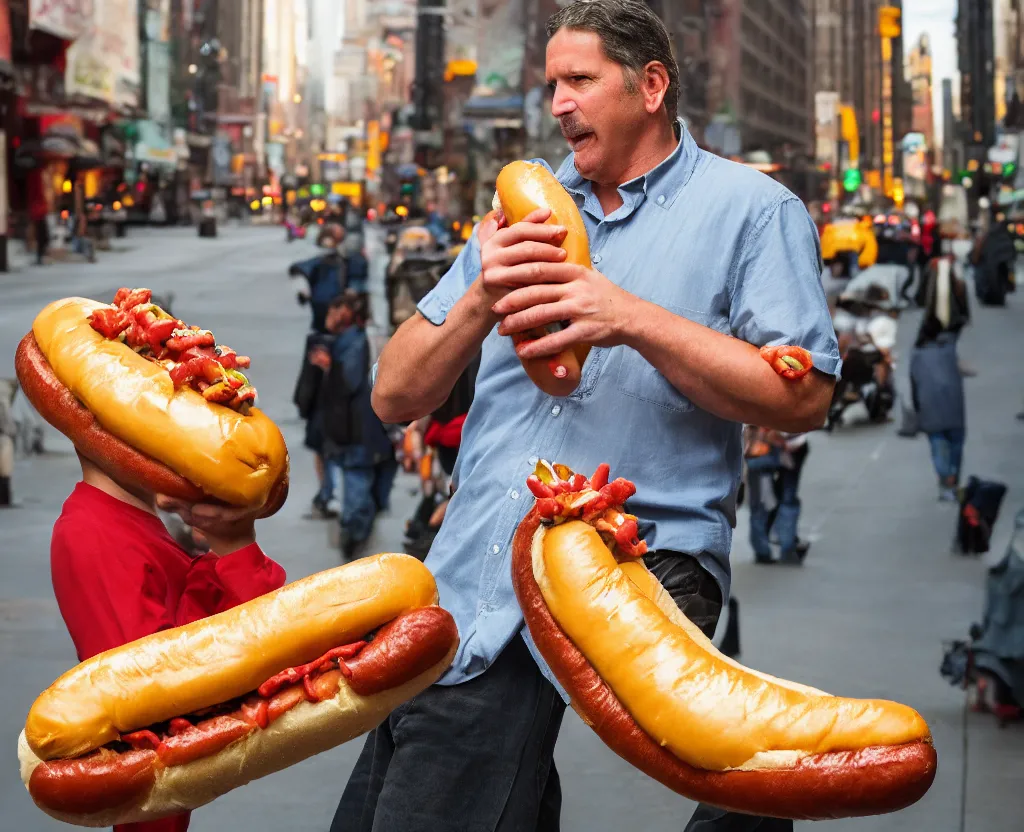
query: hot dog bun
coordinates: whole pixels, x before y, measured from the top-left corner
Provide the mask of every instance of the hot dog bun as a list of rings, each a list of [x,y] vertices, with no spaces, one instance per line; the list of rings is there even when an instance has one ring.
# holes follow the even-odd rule
[[[238,787],[288,767],[357,737],[378,726],[394,708],[433,684],[450,665],[458,646],[457,639],[444,659],[401,686],[368,696],[359,696],[344,681],[334,699],[317,703],[301,702],[264,730],[256,731],[214,755],[184,765],[157,769],[153,781],[140,784],[142,788],[126,804],[92,813],[61,812],[36,802],[49,815],[64,822],[82,826],[97,827],[155,819],[202,806]],[[23,733],[19,738],[18,750],[22,779],[27,785],[40,761],[32,751]]]
[[[552,212],[546,224],[561,225],[567,228],[567,234],[561,246],[567,253],[565,262],[591,268],[588,237],[582,218],[572,198],[550,172],[543,165],[518,160],[505,166],[496,179],[497,197],[507,224],[511,225],[522,220],[537,208],[548,208]],[[522,361],[529,376],[540,389],[552,396],[568,396],[579,385],[582,367],[590,350],[589,345],[578,345],[552,358],[534,359]],[[545,332],[541,330],[515,337],[516,343],[542,336]]]
[[[360,735],[380,723],[392,709],[436,681],[450,664],[459,643],[453,618],[436,604],[436,586],[428,569],[417,559],[398,554],[382,554],[314,575],[223,613],[174,630],[161,632],[89,659],[59,678],[33,705],[18,743],[22,777],[38,806],[60,820],[88,827],[153,819],[203,805],[226,792]],[[174,765],[150,750],[103,752],[111,761],[109,774],[95,765],[95,758],[81,756],[139,729],[229,702],[255,690],[284,669],[315,660],[331,648],[375,631],[377,635],[342,671],[329,671],[319,678],[338,685],[336,694],[316,702],[299,699],[260,729],[242,724],[239,738],[198,759]],[[91,768],[91,780],[81,776]]]
[[[279,428],[257,408],[247,415],[210,403],[190,388],[175,389],[165,368],[140,356],[119,341],[106,339],[89,325],[90,312],[106,306],[83,298],[70,298],[49,304],[36,318],[31,333],[22,341],[15,361],[19,379],[31,402],[46,420],[70,437],[85,455],[117,480],[186,500],[213,499],[240,506],[269,507],[282,502],[287,484],[288,454]]]
[[[536,506],[518,528],[513,545],[513,584],[534,641],[582,717],[616,753],[668,787],[688,797],[739,812],[797,819],[821,819],[891,812],[914,803],[928,790],[936,771],[936,756],[925,721],[911,709],[893,702],[844,699],[753,671],[721,655],[701,632],[681,614],[662,587],[638,560],[619,564],[594,527],[573,519],[556,526],[543,525]]]
[[[378,554],[308,577],[225,612],[106,651],[76,666],[54,682],[31,706],[24,731],[31,750],[42,760],[79,756],[116,739],[120,735],[246,694],[284,668],[310,661],[333,647],[359,638],[408,609],[436,604],[436,585],[428,569],[419,560],[404,554]]]

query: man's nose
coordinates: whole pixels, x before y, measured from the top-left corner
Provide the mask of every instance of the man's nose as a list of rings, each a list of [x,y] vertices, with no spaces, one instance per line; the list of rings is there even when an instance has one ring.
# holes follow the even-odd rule
[[[571,113],[578,108],[570,93],[560,85],[557,85],[552,98],[551,112],[554,117],[558,118]]]

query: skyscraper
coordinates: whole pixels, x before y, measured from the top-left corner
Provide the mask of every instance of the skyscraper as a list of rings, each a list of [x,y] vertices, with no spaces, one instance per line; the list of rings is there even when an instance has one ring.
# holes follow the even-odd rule
[[[932,59],[928,34],[922,34],[914,48],[909,52],[908,60],[912,98],[912,107],[911,128],[913,132],[923,134],[929,147],[934,146],[934,116],[932,102]]]
[[[960,89],[961,121],[964,127],[967,147],[989,147],[994,143],[996,117],[993,70],[994,66],[994,33],[992,0],[958,0],[957,30],[959,66],[961,77]],[[973,158],[980,158],[976,151]]]

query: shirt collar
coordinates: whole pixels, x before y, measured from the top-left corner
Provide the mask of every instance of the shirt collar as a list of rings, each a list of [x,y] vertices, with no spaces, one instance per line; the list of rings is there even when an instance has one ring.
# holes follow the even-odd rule
[[[618,189],[626,203],[631,203],[633,195],[645,194],[662,208],[669,208],[688,181],[696,165],[699,149],[681,117],[677,121],[680,138],[673,152],[664,160],[648,172],[622,184]],[[570,153],[558,170],[556,177],[568,191],[586,198],[591,192],[591,185],[575,167],[574,154]]]

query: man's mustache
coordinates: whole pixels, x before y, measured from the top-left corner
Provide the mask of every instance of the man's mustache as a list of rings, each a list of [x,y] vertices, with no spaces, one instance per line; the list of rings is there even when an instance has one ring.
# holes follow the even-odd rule
[[[591,127],[574,117],[567,117],[559,120],[559,124],[563,137],[569,141],[592,131]]]

